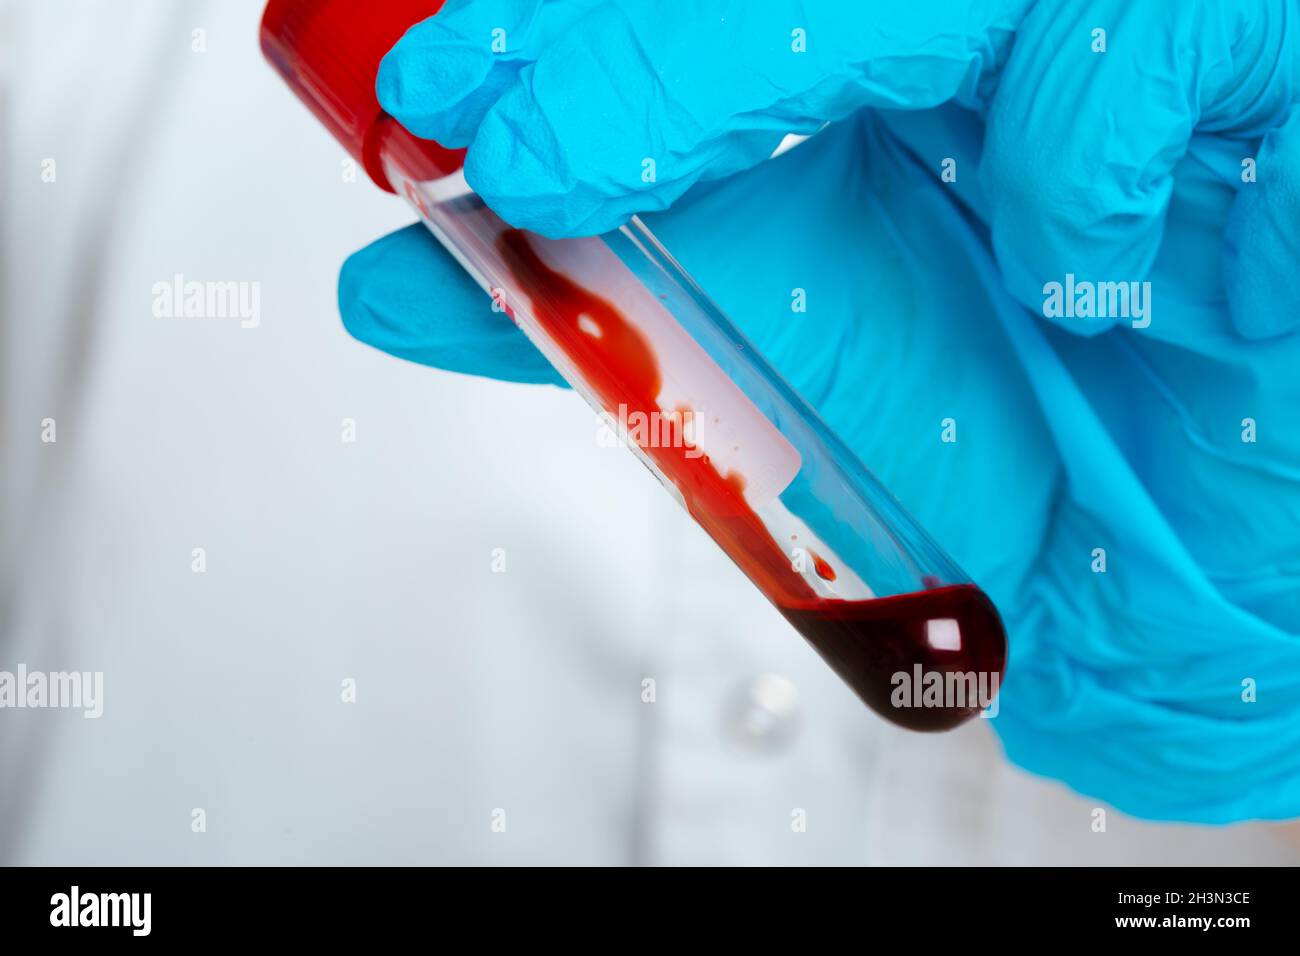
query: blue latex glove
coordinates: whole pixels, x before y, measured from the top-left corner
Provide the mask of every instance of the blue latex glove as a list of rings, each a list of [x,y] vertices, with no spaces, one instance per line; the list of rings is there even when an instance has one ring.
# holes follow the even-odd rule
[[[1188,2],[908,2],[872,4],[783,0],[715,5],[709,15],[664,14],[660,0],[517,2],[469,0],[412,29],[387,57],[377,85],[383,105],[414,133],[468,149],[466,178],[506,221],[553,236],[606,231],[637,211],[672,209],[645,218],[705,289],[997,602],[1008,624],[1012,654],[996,726],[1013,761],[1142,817],[1214,822],[1300,816],[1300,334],[1300,294],[1292,279],[1300,254],[1300,15],[1295,0]],[[387,237],[348,259],[339,286],[344,323],[358,339],[436,367],[532,383],[559,379],[420,226]],[[1045,282],[1151,280],[1151,322],[1044,317]],[[761,163],[785,132],[811,132],[825,120],[839,121],[788,155]],[[807,289],[808,313],[790,313],[792,289]],[[940,442],[944,418],[957,421],[957,443]],[[1258,182],[1242,183],[1244,158],[1256,159]],[[490,52],[496,28],[504,29],[508,53]],[[656,182],[642,182],[643,159],[656,160]],[[1242,441],[1244,418],[1256,421],[1257,441]],[[1094,28],[1106,29],[1106,53],[1094,52]],[[956,182],[942,181],[945,160],[955,160]]]

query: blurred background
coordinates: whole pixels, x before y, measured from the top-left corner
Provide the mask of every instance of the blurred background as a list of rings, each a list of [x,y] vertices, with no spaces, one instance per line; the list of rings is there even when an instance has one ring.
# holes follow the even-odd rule
[[[1008,766],[984,720],[937,738],[898,731],[868,712],[624,450],[601,446],[596,419],[576,397],[556,389],[504,385],[412,366],[352,342],[340,325],[335,298],[337,269],[349,252],[413,218],[400,201],[373,187],[263,62],[257,44],[258,0],[0,0],[0,670],[103,672],[102,717],[71,709],[0,709],[0,862],[8,864],[641,864],[1298,863],[1300,856],[1270,827],[1205,828],[1146,824],[1107,810],[1105,833],[1093,830],[1100,804]],[[158,314],[159,290],[177,278],[256,289],[257,314],[205,318]]]

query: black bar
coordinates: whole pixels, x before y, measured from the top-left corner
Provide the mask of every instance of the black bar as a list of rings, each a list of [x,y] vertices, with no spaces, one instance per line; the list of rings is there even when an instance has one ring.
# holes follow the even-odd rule
[[[342,942],[404,941],[419,930],[460,928],[485,944],[511,931],[545,930],[535,942],[554,935],[628,943],[669,930],[686,932],[694,925],[726,929],[732,940],[765,933],[777,925],[807,933],[845,932],[870,939],[920,932],[927,944],[948,939],[980,948],[1021,937],[1050,943],[1099,938],[1183,945],[1195,937],[1228,947],[1259,933],[1296,935],[1298,926],[1294,870],[1229,868],[1109,869],[618,870],[420,869],[280,869],[38,868],[0,870],[0,912],[6,943],[28,939],[55,940],[75,934],[78,942],[157,940],[206,943],[275,940]],[[71,926],[75,885],[78,922],[116,922],[118,926]]]

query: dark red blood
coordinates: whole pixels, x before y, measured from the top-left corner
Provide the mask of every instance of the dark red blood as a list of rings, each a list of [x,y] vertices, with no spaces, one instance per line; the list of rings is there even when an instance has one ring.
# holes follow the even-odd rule
[[[901,726],[927,730],[948,729],[973,715],[979,708],[896,708],[890,705],[891,681],[897,671],[912,673],[913,664],[944,671],[981,669],[1001,675],[1006,647],[1000,620],[991,602],[974,585],[961,585],[866,601],[829,600],[819,597],[744,498],[745,478],[731,470],[724,474],[705,456],[699,456],[687,441],[642,443],[641,450],[679,490],[690,514],[869,706]],[[609,301],[580,286],[542,261],[523,232],[509,229],[498,238],[497,246],[521,293],[529,299],[536,320],[582,374],[604,409],[611,412],[623,406],[629,415],[640,412],[653,421],[663,383],[657,358],[642,333]],[[955,620],[961,643],[956,650],[937,650],[928,639],[927,620]],[[828,562],[813,554],[814,569],[823,580],[834,581],[837,574]],[[580,318],[599,327],[598,337],[581,327]],[[681,422],[689,419],[689,409],[679,409]]]
[[[901,726],[922,731],[948,730],[976,714],[989,699],[980,699],[980,692],[995,696],[1001,681],[1006,659],[1006,639],[1001,620],[991,600],[975,585],[957,585],[866,601],[814,601],[798,606],[778,606],[782,613],[827,662],[872,709]],[[968,693],[972,686],[962,682],[958,695],[944,695],[941,707],[926,706],[920,689],[914,697],[910,690],[915,683],[924,689],[924,674],[939,673],[948,691],[948,674],[973,676],[975,694]],[[953,622],[931,627],[930,621]],[[916,666],[920,664],[922,679],[918,682]],[[943,646],[935,648],[932,633]]]

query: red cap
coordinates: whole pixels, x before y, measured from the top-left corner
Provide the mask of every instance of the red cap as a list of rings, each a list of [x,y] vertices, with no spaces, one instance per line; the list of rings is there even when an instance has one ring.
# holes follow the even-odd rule
[[[375,82],[381,60],[411,26],[437,13],[444,0],[269,0],[259,29],[261,44],[265,56],[304,103],[382,188],[393,191],[383,171],[378,150],[380,123],[386,116],[376,98]],[[429,148],[445,154],[441,147],[426,140]]]

